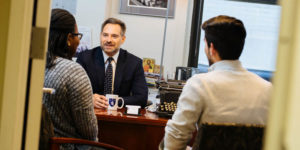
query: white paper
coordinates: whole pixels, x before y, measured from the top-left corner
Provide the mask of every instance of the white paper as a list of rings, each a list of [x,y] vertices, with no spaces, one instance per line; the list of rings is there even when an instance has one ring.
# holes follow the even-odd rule
[[[132,106],[128,105],[126,106],[127,108],[127,114],[131,114],[138,115],[139,113],[140,106]]]

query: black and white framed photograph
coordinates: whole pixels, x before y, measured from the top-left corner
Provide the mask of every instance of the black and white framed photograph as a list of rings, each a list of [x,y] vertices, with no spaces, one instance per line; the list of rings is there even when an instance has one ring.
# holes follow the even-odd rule
[[[169,4],[170,2],[169,7],[168,17],[172,18],[174,17],[175,7],[175,0],[120,0],[120,13],[127,14],[146,15],[150,16],[165,17],[167,13],[168,2]]]

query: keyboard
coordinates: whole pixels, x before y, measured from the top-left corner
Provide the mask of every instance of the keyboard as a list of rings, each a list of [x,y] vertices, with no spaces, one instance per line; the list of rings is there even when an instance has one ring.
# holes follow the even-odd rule
[[[174,112],[176,111],[177,107],[177,102],[179,97],[181,93],[181,91],[176,91],[162,90],[164,91],[160,91],[160,105],[158,106],[157,113],[160,117],[164,117],[171,118]]]
[[[172,113],[172,115],[175,111],[177,107],[177,104],[173,102],[165,102],[162,104],[160,104],[159,111],[164,112]]]

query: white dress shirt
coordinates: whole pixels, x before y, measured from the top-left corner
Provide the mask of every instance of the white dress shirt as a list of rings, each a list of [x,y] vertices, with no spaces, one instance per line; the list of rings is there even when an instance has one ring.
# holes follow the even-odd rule
[[[113,71],[112,75],[113,73],[112,80],[112,94],[114,90],[114,85],[115,75],[116,67],[119,54],[119,50],[113,57],[112,55],[113,61],[111,61],[112,67],[112,73]],[[105,67],[105,72],[107,68],[107,67],[109,63],[107,59],[110,57],[111,56],[109,56],[102,50],[103,55],[104,59]]]

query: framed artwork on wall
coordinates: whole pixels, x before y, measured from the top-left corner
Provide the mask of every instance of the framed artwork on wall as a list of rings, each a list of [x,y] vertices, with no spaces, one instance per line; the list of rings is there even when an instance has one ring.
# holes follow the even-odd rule
[[[127,14],[145,15],[150,16],[165,17],[167,12],[168,2],[170,3],[169,6],[169,8],[168,17],[173,18],[174,18],[175,8],[175,1],[177,0],[120,0],[120,13]]]
[[[155,65],[155,59],[149,58],[143,58],[143,64],[144,72],[146,72],[153,73]]]

